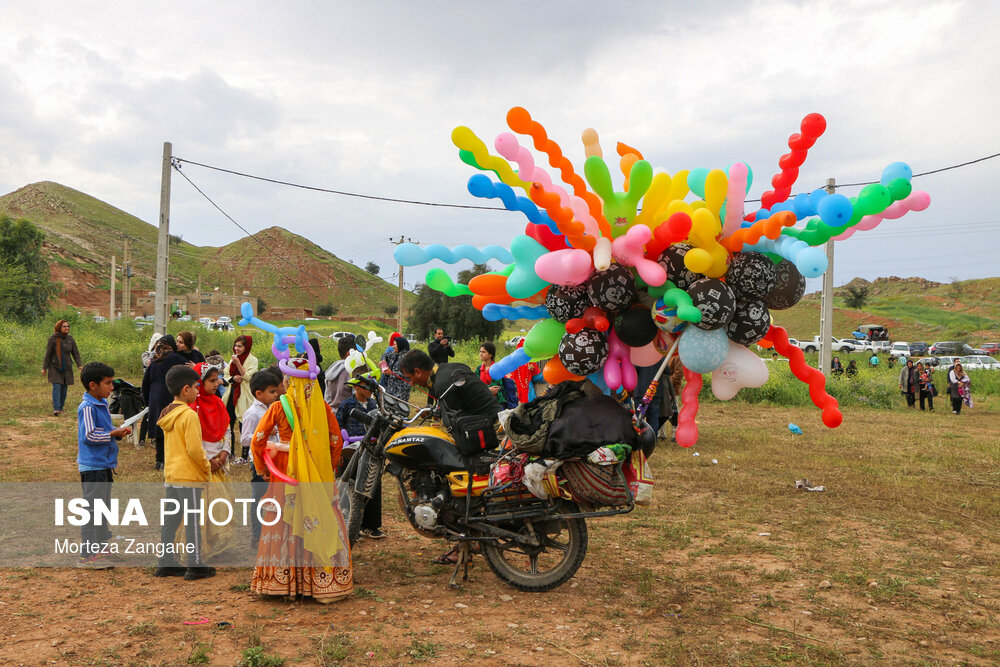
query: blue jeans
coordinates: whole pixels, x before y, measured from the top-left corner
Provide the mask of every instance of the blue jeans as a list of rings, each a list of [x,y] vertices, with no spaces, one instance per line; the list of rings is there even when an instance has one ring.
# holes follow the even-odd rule
[[[53,383],[52,386],[52,395],[53,411],[62,411],[64,407],[68,391],[68,385]]]

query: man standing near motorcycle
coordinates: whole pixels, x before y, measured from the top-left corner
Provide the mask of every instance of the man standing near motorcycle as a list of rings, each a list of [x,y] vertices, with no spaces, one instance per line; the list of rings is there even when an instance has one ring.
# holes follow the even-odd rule
[[[428,354],[420,350],[411,350],[400,360],[400,371],[412,384],[427,388],[432,398],[440,399],[442,407],[450,413],[482,415],[495,421],[500,408],[494,395],[471,368],[464,364],[458,363],[435,364]],[[458,384],[461,379],[465,383]]]

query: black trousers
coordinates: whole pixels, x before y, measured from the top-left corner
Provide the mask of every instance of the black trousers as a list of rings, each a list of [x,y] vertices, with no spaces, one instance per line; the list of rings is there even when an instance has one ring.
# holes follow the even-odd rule
[[[917,396],[915,392],[906,391],[905,394],[908,407],[913,408],[915,405]]]
[[[85,471],[80,472],[83,495],[82,497],[88,501],[88,506],[91,510],[91,522],[81,527],[81,543],[84,548],[83,553],[87,555],[99,553],[100,545],[106,543],[112,536],[111,532],[107,525],[96,525],[93,521],[95,500],[102,500],[106,505],[110,505],[111,491],[113,479],[113,469],[104,469],[103,470]]]
[[[953,411],[960,414],[962,409],[963,401],[961,397],[956,398],[952,396],[951,401]]]
[[[260,538],[262,527],[257,515],[257,505],[266,493],[268,488],[268,483],[261,475],[257,474],[256,470],[254,467],[251,482],[252,493],[254,501],[250,508],[251,516],[251,548],[256,549],[259,545]]]
[[[161,531],[161,544],[167,545],[175,542],[177,530],[185,518],[185,507],[195,509],[200,507],[202,489],[187,487],[173,487],[167,486],[165,490],[165,498],[175,500],[181,505],[178,513],[166,515]],[[201,544],[201,529],[199,517],[193,514],[187,516],[187,523],[185,533],[185,538],[188,545],[193,545],[193,551],[186,551],[187,557],[186,563],[188,567],[202,567]],[[163,567],[179,566],[176,556],[172,554],[164,554],[159,560],[159,565]]]
[[[362,518],[362,522],[361,526],[362,530],[369,530],[380,529],[382,526],[382,483],[380,478],[376,487],[372,498],[367,501]],[[338,466],[338,475],[346,466],[358,450],[343,450],[340,463]]]
[[[919,395],[920,409],[921,411],[925,410],[925,400],[930,410],[934,410],[933,399],[933,395],[931,391],[921,390]]]

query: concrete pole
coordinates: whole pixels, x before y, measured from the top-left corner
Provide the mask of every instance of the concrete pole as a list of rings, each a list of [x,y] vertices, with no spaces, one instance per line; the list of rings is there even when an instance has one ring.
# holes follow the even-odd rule
[[[168,318],[169,220],[172,146],[171,142],[164,142],[161,175],[160,214],[157,253],[157,263],[154,307],[155,311],[154,331],[166,335]]]
[[[404,301],[403,297],[404,283],[404,267],[399,264],[398,281],[398,319],[397,330],[400,334],[405,333],[403,329],[403,311]]]
[[[131,319],[131,280],[132,276],[131,257],[130,238],[126,236],[124,240],[123,280],[123,293],[122,316],[127,319]]]
[[[202,315],[202,277],[200,273],[198,277],[197,302],[197,317],[200,322]]]
[[[832,351],[833,305],[834,271],[834,242],[831,238],[825,245],[828,262],[828,267],[823,276],[823,285],[821,299],[819,361],[819,369],[827,376],[831,374]],[[835,179],[829,178],[826,187],[828,194],[834,194],[836,189]]]
[[[110,294],[110,306],[109,323],[115,319],[116,289],[116,257],[113,255],[111,259],[111,271]]]

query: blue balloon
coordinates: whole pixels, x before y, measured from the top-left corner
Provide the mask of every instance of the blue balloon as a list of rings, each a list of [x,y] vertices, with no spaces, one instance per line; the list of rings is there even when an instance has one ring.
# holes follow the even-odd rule
[[[729,343],[725,327],[706,331],[697,327],[687,327],[681,335],[678,347],[678,353],[684,366],[693,372],[701,374],[711,372],[723,363],[728,355]]]
[[[511,306],[492,303],[484,304],[482,311],[484,319],[491,321],[497,321],[503,319],[515,320],[520,319],[541,320],[549,317],[546,306]]]
[[[783,211],[792,211],[794,207],[792,202],[789,201],[785,201],[774,204],[771,209],[771,214]]]
[[[821,247],[809,247],[799,251],[794,261],[796,267],[803,276],[807,278],[815,278],[820,276],[828,269],[828,259],[825,250]]]
[[[756,212],[755,216],[755,220],[757,221],[769,218],[771,213],[770,209],[762,208]]]
[[[908,181],[912,180],[913,175],[912,170],[909,165],[903,162],[894,162],[886,167],[883,171],[880,180],[881,185],[887,186],[895,179],[902,178]]]
[[[816,209],[808,194],[804,193],[796,195],[792,201],[793,209],[798,220],[808,217],[816,215]]]
[[[492,365],[489,370],[489,374],[492,379],[497,380],[502,378],[530,361],[530,359],[522,347],[517,349],[511,354],[501,359]]]
[[[828,194],[825,189],[820,188],[820,189],[815,190],[808,195],[810,203],[814,210],[818,211],[819,204]]]
[[[705,196],[705,182],[710,170],[706,168],[698,168],[690,170],[687,179],[688,186],[692,192],[703,200]]]
[[[846,196],[839,194],[828,194],[818,203],[817,212],[823,221],[828,224],[834,226],[840,226],[845,224],[850,220],[853,213],[853,207],[850,201]]]

